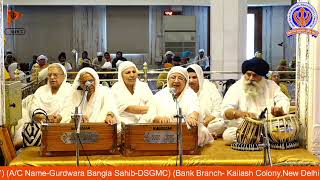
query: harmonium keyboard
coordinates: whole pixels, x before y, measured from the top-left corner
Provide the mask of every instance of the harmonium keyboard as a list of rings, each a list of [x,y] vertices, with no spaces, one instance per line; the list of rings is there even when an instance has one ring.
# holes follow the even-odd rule
[[[80,155],[98,155],[113,154],[117,153],[117,128],[116,124],[112,125],[109,125],[105,123],[82,123],[81,125],[79,137],[81,142],[80,147]],[[75,125],[72,123],[54,123],[42,125],[42,137],[40,151],[40,156],[64,156],[75,155],[77,139],[77,135],[75,131]]]
[[[175,123],[161,124],[156,123],[150,124],[126,124],[122,123],[121,144],[121,153],[125,156],[150,156],[173,155],[178,155],[177,142],[177,127]],[[191,127],[189,130],[185,124],[182,125],[183,137],[183,155],[192,155],[199,154],[200,150],[198,146],[198,127]]]

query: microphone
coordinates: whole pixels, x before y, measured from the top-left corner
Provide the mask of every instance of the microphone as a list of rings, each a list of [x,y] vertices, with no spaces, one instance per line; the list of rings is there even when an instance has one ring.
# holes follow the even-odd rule
[[[267,106],[261,113],[259,116],[259,120],[260,119],[266,118],[265,114],[267,110]]]
[[[170,95],[171,93],[174,99],[177,97],[175,97],[176,95],[176,89],[174,88],[169,88]]]
[[[93,81],[86,81],[85,86],[85,91],[88,91],[91,86],[93,85]]]

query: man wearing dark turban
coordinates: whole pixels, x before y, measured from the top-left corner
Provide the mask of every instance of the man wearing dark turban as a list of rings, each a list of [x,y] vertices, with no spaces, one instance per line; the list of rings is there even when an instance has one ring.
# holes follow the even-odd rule
[[[257,58],[256,57],[249,60],[244,61],[242,65],[242,73],[244,74],[248,71],[252,71],[261,76],[267,77],[266,76],[269,71],[269,64],[265,61],[263,59]]]
[[[236,132],[237,128],[241,123],[245,117],[249,117],[257,120],[261,112],[266,108],[268,109],[268,113],[274,116],[281,116],[289,112],[289,107],[290,105],[289,100],[286,95],[281,92],[280,88],[277,84],[272,81],[267,79],[266,76],[269,70],[269,66],[267,62],[260,58],[255,58],[248,60],[244,61],[242,65],[242,69],[243,77],[230,87],[225,96],[222,103],[222,113],[226,120],[230,120],[228,127],[223,134],[223,137],[226,143],[227,144],[231,144],[236,138]]]

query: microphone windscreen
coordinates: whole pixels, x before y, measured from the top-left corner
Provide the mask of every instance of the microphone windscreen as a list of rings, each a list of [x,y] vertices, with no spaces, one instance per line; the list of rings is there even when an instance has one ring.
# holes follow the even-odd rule
[[[174,88],[170,88],[169,91],[172,95],[175,95],[176,93],[176,89]]]

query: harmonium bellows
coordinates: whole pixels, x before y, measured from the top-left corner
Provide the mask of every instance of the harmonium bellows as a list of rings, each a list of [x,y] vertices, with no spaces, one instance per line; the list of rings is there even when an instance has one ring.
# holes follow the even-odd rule
[[[177,127],[175,123],[161,124],[126,124],[122,123],[121,153],[125,156],[150,156],[173,155],[177,155],[178,152],[177,147]],[[182,126],[183,136],[183,155],[193,155],[201,153],[198,147],[198,127],[191,127],[189,130],[184,123]]]
[[[81,141],[82,147],[80,144],[80,155],[96,155],[115,154],[117,151],[117,125],[109,125],[105,123],[82,123],[79,136]],[[42,138],[40,150],[40,156],[62,156],[75,155],[77,138],[77,135],[75,131],[75,125],[72,123],[52,123],[54,124],[42,125]]]

